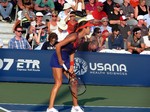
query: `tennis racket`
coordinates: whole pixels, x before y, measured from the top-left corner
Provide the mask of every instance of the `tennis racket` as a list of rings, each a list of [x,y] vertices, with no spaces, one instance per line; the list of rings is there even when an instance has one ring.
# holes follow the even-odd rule
[[[71,93],[76,99],[78,95],[79,96],[85,93],[86,91],[86,87],[85,83],[81,80],[82,79],[74,74],[76,73],[70,73],[68,70],[68,69],[64,63],[63,66],[63,67],[67,74],[68,74],[69,78],[68,82],[70,91],[71,91]]]

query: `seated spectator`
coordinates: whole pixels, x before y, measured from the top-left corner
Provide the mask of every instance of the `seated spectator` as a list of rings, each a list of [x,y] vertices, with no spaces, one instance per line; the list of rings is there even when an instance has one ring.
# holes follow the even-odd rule
[[[78,51],[85,51],[96,52],[97,51],[99,47],[98,46],[98,42],[96,40],[92,40],[94,41],[85,42],[80,45],[78,49]]]
[[[36,32],[34,32],[34,34],[33,38],[35,42],[33,46],[33,49],[38,50],[40,50],[42,46],[44,43],[45,42],[47,41],[47,29],[46,24],[45,26],[44,24],[36,28]]]
[[[144,15],[144,19],[146,23],[147,28],[149,28],[150,26],[150,5],[149,8],[148,14]]]
[[[41,49],[42,50],[50,50],[55,49],[55,46],[58,42],[57,43],[58,37],[56,33],[50,33],[48,37],[48,41],[44,43]]]
[[[139,0],[139,6],[138,4],[135,8],[135,12],[134,15],[136,19],[139,15],[143,15],[143,16],[147,14],[148,14],[148,7],[146,5],[146,0]]]
[[[96,8],[96,0],[89,0],[89,2],[85,5],[85,9],[87,14],[92,14],[92,13]]]
[[[100,43],[101,39],[101,32],[99,27],[95,27],[93,32],[91,36],[89,41],[97,40],[96,41],[98,42],[98,46],[101,47]]]
[[[120,25],[118,25],[119,31],[120,29],[120,34],[122,35],[124,42],[124,47],[126,50],[126,45],[128,36],[130,36],[131,35],[130,26],[126,24],[128,23],[125,21],[127,21],[127,17],[123,15],[123,16],[120,17]]]
[[[78,23],[76,19],[75,11],[72,11],[70,14],[70,20],[67,21],[68,28],[67,29],[68,33],[70,33],[74,32],[75,28]]]
[[[53,12],[51,11],[55,10],[55,6],[53,0],[36,0],[35,3],[35,4],[34,8],[36,12],[42,12],[44,15],[50,13],[48,12]]]
[[[147,36],[143,36],[143,40],[144,40],[145,47],[144,51],[143,51],[139,54],[143,54],[150,55],[150,28]]]
[[[57,22],[58,28],[56,30],[52,31],[58,35],[58,42],[59,42],[65,39],[66,37],[69,33],[67,31],[68,26],[64,20],[59,20],[61,21]]]
[[[112,32],[112,33],[108,38],[108,45],[109,49],[114,49],[119,50],[124,49],[124,43],[122,35],[121,36],[120,31],[118,27],[113,27]]]
[[[4,47],[3,46],[3,42],[0,38],[0,48]]]
[[[31,3],[30,8],[31,6],[31,9],[35,8],[33,7],[34,5],[33,0],[17,0],[17,5],[19,9],[19,11],[24,9],[26,7],[24,6],[26,2],[27,5],[27,3]]]
[[[69,19],[72,6],[71,8],[71,5],[69,3],[65,3],[62,11],[60,12],[59,12],[58,16],[58,20],[62,20],[67,21]]]
[[[50,20],[47,25],[49,26],[47,26],[48,28],[48,33],[50,33],[57,29],[58,28],[57,24],[58,20],[58,12],[57,11],[53,11],[52,14],[52,16]]]
[[[64,7],[65,0],[54,0],[55,10],[59,12],[58,13],[63,10],[63,5]]]
[[[120,15],[121,17],[120,10],[120,5],[119,4],[115,4],[114,6],[114,10],[113,13],[112,13],[109,15],[108,15],[110,27],[114,28],[112,27],[118,27],[118,26],[120,23]]]
[[[143,15],[139,15],[137,18],[138,22],[137,25],[136,25],[132,27],[131,31],[136,27],[140,27],[141,29],[141,35],[142,37],[148,35],[148,29],[146,25],[146,22],[144,20],[144,16]]]
[[[150,28],[147,36],[143,36],[143,38],[145,45],[145,50],[146,50],[150,51]]]
[[[8,48],[13,49],[31,49],[31,47],[27,40],[25,39],[27,38],[22,37],[22,33],[23,29],[22,26],[17,26],[15,29],[15,36],[12,38],[10,40],[8,44]]]
[[[41,12],[37,12],[36,15],[35,21],[32,21],[30,25],[28,33],[26,38],[27,38],[28,41],[32,47],[33,49],[33,42],[34,44],[33,37],[35,32],[37,32],[37,27],[38,27],[46,24],[45,23],[43,20],[43,14]]]
[[[109,21],[107,17],[103,17],[101,20],[102,24],[100,27],[102,33],[105,29],[106,30],[110,33],[107,35],[105,36],[107,36],[111,34],[112,33],[112,29],[109,25],[108,23]]]
[[[18,12],[18,16],[19,16],[17,20],[15,22],[13,28],[13,32],[14,30],[14,28],[19,24],[24,28],[29,28],[29,27],[31,23],[31,22],[35,20],[35,14],[34,13],[30,2],[26,2],[25,4],[24,2],[24,9],[23,10]]]
[[[86,13],[84,0],[66,0],[72,7],[73,11],[77,12],[75,13],[77,17],[81,18],[79,17],[85,17],[87,14]]]
[[[7,0],[0,0],[0,13],[3,19],[7,22],[11,23],[12,21],[11,17],[10,16],[10,15],[12,11],[13,6],[12,3]]]
[[[103,10],[103,6],[104,4],[100,2],[97,2],[96,4],[97,8],[92,12],[92,14],[95,20],[99,21],[99,22],[100,23],[96,24],[93,25],[97,26],[101,25],[101,21],[100,20],[104,17],[107,17],[107,15]]]
[[[123,10],[123,15],[125,15],[128,19],[129,17],[129,19],[134,17],[134,10],[133,6],[130,5],[130,0],[123,0],[123,4],[121,6],[122,12]]]
[[[114,10],[114,6],[115,2],[112,0],[107,0],[102,4],[104,4],[104,8],[103,9],[106,13],[108,15],[112,14]]]
[[[34,31],[35,33],[36,27],[37,27],[42,25],[46,23],[43,21],[43,16],[44,16],[41,12],[37,12],[36,15],[35,21],[32,21],[30,25],[30,29],[29,33],[32,34]]]
[[[145,46],[143,38],[141,36],[141,29],[138,27],[137,27],[133,29],[133,35],[130,35],[127,40],[127,49],[130,53],[135,54],[140,54],[145,48]]]
[[[107,17],[103,17],[101,21],[102,21],[102,25],[100,27],[102,33],[101,44],[101,50],[104,49],[108,48],[108,35],[109,37],[112,33],[112,29],[108,24],[109,21]]]

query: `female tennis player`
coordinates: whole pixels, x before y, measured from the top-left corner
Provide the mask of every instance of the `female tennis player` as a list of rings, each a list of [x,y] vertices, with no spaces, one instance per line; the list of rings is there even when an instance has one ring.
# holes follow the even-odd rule
[[[50,64],[51,64],[53,75],[55,83],[52,89],[50,96],[49,107],[48,107],[46,112],[59,112],[58,110],[54,108],[54,104],[56,96],[60,87],[61,87],[62,83],[62,78],[63,72],[65,75],[65,72],[63,68],[63,64],[65,64],[69,70],[69,72],[73,73],[74,69],[74,56],[75,52],[78,47],[83,41],[85,35],[89,35],[90,33],[90,27],[93,26],[90,22],[85,21],[81,21],[77,26],[77,27],[74,33],[69,34],[63,41],[59,42],[56,46],[56,52],[52,55]],[[72,95],[73,105],[71,111],[72,112],[84,112],[84,110],[82,110],[78,104],[77,98]]]

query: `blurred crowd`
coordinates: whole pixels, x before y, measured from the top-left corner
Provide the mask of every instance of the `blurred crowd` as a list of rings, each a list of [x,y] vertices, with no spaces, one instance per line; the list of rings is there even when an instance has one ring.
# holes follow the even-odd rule
[[[0,10],[1,20],[9,23],[14,22],[14,24],[12,29],[14,33],[14,37],[11,38],[8,44],[8,49],[19,49],[42,50],[50,50],[55,49],[55,45],[61,41],[64,40],[67,35],[77,30],[76,27],[80,21],[88,21],[93,24],[90,30],[91,33],[85,37],[82,44],[78,49],[80,51],[100,52],[111,53],[139,54],[150,54],[150,8],[146,0],[85,0],[87,1],[81,0],[0,0]],[[3,42],[0,38],[0,48],[4,47],[3,46]]]

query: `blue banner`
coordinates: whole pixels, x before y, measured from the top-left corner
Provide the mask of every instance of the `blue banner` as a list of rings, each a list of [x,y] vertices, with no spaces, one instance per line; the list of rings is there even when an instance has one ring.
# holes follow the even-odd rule
[[[150,73],[149,65],[150,61],[149,60],[150,56],[146,55],[128,54],[113,54],[109,53],[87,52],[77,52],[75,58],[75,73],[78,75],[84,80],[86,84],[99,85],[106,85],[127,86],[150,86],[150,77],[149,73]],[[39,50],[35,51],[31,50],[16,50],[4,49],[0,49],[0,81],[19,82],[26,82],[47,83],[52,83],[54,82],[50,65],[50,58],[54,51],[44,50]],[[65,78],[63,82],[67,84],[67,79]]]

